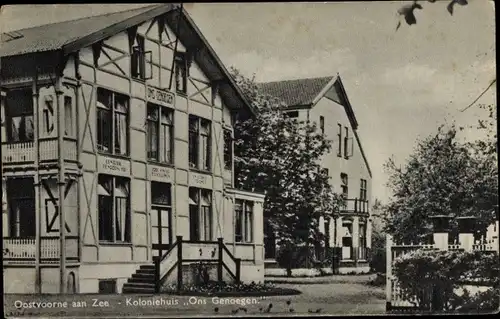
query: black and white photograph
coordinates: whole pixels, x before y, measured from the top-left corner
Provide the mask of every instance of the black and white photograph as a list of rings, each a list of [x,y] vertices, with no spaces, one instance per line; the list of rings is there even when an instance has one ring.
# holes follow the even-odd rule
[[[224,317],[487,314],[500,312],[500,286],[495,2],[488,0],[425,0],[413,1],[250,2],[15,4],[0,5],[0,68],[3,298],[5,318],[152,317]]]

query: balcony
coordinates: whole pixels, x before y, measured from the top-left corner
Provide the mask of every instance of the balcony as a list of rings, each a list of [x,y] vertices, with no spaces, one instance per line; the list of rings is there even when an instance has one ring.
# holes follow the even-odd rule
[[[36,251],[36,239],[32,238],[3,238],[3,256],[4,264],[19,263],[26,263],[30,264],[35,263]],[[58,263],[60,256],[60,243],[58,237],[40,237],[40,263]],[[78,261],[78,237],[74,236],[66,236],[66,259],[73,262]]]
[[[11,143],[7,142],[2,144],[2,164],[28,164],[34,162],[36,158],[36,149],[33,141],[27,142]],[[52,161],[58,159],[58,142],[57,138],[52,138],[50,139],[41,139],[39,142],[39,161]],[[65,137],[63,141],[63,160],[76,161],[77,159],[77,146],[76,139]]]
[[[345,199],[343,204],[339,208],[341,214],[351,214],[368,215],[369,213],[369,204],[368,200],[363,200],[356,198],[354,199]]]

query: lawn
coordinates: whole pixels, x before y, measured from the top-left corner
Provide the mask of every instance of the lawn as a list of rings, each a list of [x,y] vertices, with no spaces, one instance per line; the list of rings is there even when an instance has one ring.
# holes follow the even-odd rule
[[[311,314],[384,314],[385,310],[384,292],[383,288],[372,287],[359,283],[319,283],[315,284],[279,284],[278,287],[298,289],[303,293],[295,296],[248,297],[196,297],[165,295],[102,295],[94,294],[62,296],[52,295],[37,296],[15,295],[6,295],[4,301],[5,317],[40,316],[85,316],[108,317],[125,316],[136,317],[145,315],[150,316],[167,317],[192,316],[203,317],[220,315],[225,316],[237,314],[244,315],[258,315]],[[47,308],[48,304],[38,305],[46,308],[38,308],[16,309],[15,302],[60,302],[51,308]],[[85,307],[77,307],[82,305],[86,303]]]

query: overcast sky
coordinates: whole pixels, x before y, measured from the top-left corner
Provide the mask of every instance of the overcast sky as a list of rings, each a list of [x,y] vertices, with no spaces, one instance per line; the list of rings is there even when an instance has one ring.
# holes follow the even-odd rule
[[[391,155],[401,164],[411,152],[417,139],[433,133],[441,123],[456,121],[460,124],[475,124],[478,116],[485,116],[476,107],[460,112],[482,92],[496,76],[494,7],[493,2],[475,0],[465,7],[456,6],[453,17],[446,10],[447,1],[432,3],[422,2],[424,9],[416,12],[417,24],[412,26],[404,24],[395,32],[398,19],[397,10],[404,2],[388,2],[276,3],[213,3],[187,4],[187,10],[226,66],[235,66],[247,75],[256,74],[257,81],[269,81],[340,74],[359,123],[359,134],[373,172],[373,196],[385,200],[389,194],[385,184],[387,179],[382,166]],[[110,12],[130,9],[144,5],[87,4],[83,5],[22,5],[2,7],[1,18],[4,31]],[[495,86],[477,102],[491,104],[497,100]],[[476,134],[474,129],[467,131],[469,139]]]

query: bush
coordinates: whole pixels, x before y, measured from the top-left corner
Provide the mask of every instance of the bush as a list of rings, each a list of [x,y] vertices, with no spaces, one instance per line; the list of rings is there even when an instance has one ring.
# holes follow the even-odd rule
[[[371,272],[380,273],[386,273],[386,238],[385,234],[378,232],[374,232],[372,235],[372,246],[369,254],[369,258],[370,268]]]
[[[468,309],[475,309],[475,311],[491,311],[499,308],[498,287],[500,270],[499,272],[498,253],[451,251],[429,251],[419,250],[396,258],[393,270],[401,289],[402,297],[408,300],[414,299],[414,303],[418,303],[419,307],[423,309],[449,312],[458,311],[462,312]],[[458,288],[462,288],[464,284],[473,284],[492,287],[485,292],[472,295],[466,290],[461,296],[456,293]]]

